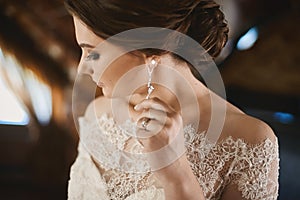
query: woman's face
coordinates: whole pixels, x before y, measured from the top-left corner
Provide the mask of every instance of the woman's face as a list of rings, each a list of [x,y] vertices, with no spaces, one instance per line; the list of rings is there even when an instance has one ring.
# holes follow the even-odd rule
[[[97,85],[102,88],[104,96],[108,97],[112,97],[113,91],[116,84],[119,79],[127,72],[137,66],[145,64],[145,58],[142,56],[138,56],[134,54],[127,53],[121,56],[115,58],[118,53],[118,49],[111,44],[106,43],[99,48],[98,47],[99,43],[103,44],[104,40],[95,34],[78,18],[74,16],[73,18],[74,20],[76,39],[78,43],[82,50],[82,54],[80,62],[78,68],[78,73],[88,74]]]

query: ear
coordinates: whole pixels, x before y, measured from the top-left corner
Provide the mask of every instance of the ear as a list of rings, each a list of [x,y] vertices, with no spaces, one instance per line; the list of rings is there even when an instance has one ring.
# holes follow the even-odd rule
[[[130,51],[132,52],[128,53],[139,58],[145,62],[146,63],[147,58],[146,54],[138,50],[133,50],[135,51]]]

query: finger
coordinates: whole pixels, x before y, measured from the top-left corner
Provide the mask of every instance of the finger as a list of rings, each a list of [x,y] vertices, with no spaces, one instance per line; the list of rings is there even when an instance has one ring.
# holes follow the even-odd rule
[[[142,118],[144,119],[139,120],[137,124],[137,129],[138,127],[136,134],[137,138],[142,139],[146,139],[152,137],[161,132],[161,131],[164,127],[163,125],[156,120],[151,120],[147,118]],[[146,125],[143,125],[143,121],[146,121]]]
[[[160,110],[148,109],[146,110],[145,110],[137,116],[138,121],[139,120],[143,118],[150,118],[148,119],[156,120],[162,124],[165,124],[167,121],[168,116],[166,112]]]
[[[165,103],[159,99],[157,98],[153,98],[149,99],[146,99],[144,100],[140,103],[135,106],[134,109],[137,111],[144,109],[148,109],[153,108],[151,109],[159,110],[167,112],[172,112],[173,110]]]

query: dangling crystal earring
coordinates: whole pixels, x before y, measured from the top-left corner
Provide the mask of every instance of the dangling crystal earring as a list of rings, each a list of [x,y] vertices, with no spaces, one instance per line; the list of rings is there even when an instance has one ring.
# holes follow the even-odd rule
[[[155,89],[151,83],[152,79],[152,74],[154,69],[158,64],[158,63],[155,59],[151,59],[150,63],[148,64],[147,65],[148,77],[148,81],[147,85],[148,89],[146,99],[149,99],[150,95],[153,91]]]

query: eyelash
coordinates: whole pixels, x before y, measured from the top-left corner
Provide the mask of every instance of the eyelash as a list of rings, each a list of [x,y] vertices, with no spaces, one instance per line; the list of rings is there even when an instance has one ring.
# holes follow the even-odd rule
[[[85,59],[86,61],[97,60],[100,58],[100,54],[99,54],[95,52],[92,52],[88,54],[86,58],[85,56]]]

